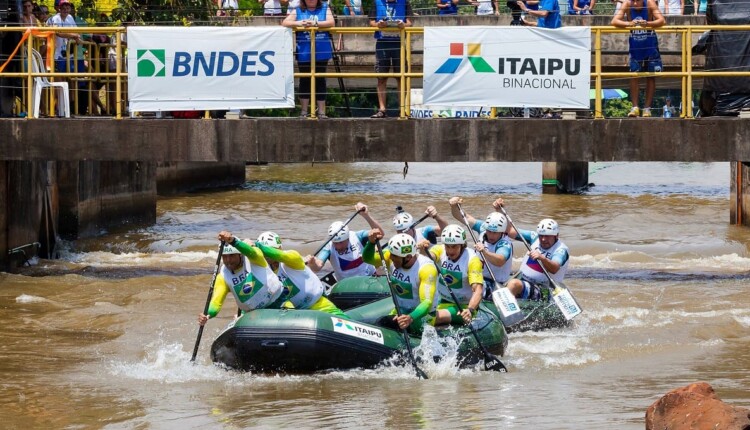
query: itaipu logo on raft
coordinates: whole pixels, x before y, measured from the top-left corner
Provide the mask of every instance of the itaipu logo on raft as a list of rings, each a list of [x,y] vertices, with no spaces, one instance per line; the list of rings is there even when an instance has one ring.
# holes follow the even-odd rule
[[[224,51],[196,51],[192,52],[182,51],[170,52],[170,57],[167,56],[167,51],[163,49],[138,49],[136,53],[136,75],[140,78],[181,77],[217,77],[238,76],[242,77],[255,76],[271,76],[275,70],[275,66],[272,61],[275,55],[275,51],[246,51],[242,52]]]
[[[474,72],[483,74],[494,73],[502,75],[501,88],[543,89],[576,89],[572,77],[577,77],[581,72],[581,60],[577,58],[560,58],[550,57],[546,58],[530,57],[497,57],[497,72],[481,54],[482,48],[482,43],[473,43],[451,42],[449,46],[449,58],[436,70],[434,74],[455,74],[464,63],[466,57]],[[566,74],[565,78],[556,77],[562,73]]]
[[[383,332],[377,328],[363,325],[336,317],[331,317],[333,325],[334,332],[339,333],[382,344],[384,344]]]

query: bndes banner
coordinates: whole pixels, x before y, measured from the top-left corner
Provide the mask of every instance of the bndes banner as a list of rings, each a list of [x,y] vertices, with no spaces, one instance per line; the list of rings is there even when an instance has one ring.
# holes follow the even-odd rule
[[[590,27],[571,27],[555,29],[540,29],[528,27],[426,27],[424,33],[424,103],[431,105],[466,106],[527,107],[589,108],[589,96],[591,63],[590,40]]]
[[[294,107],[293,46],[292,30],[281,27],[129,27],[127,32],[128,46],[128,87],[131,111],[247,109]]]

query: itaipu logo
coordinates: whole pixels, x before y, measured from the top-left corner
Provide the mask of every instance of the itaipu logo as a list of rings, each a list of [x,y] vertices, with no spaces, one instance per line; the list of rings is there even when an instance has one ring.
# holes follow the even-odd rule
[[[166,59],[165,50],[161,49],[139,49],[137,52],[137,77],[166,77]]]
[[[456,72],[462,63],[465,55],[469,61],[475,72],[480,73],[495,73],[495,71],[481,55],[481,43],[458,43],[450,43],[449,49],[450,56],[438,69],[435,73],[440,74],[452,74]],[[466,54],[463,50],[466,45]]]

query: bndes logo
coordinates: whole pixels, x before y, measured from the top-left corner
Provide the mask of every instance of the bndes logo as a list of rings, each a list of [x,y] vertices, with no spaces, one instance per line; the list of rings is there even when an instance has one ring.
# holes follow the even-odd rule
[[[272,61],[275,55],[275,51],[248,51],[237,53],[231,51],[193,52],[178,51],[174,53],[174,58],[167,60],[165,50],[159,49],[137,50],[137,77],[166,77],[168,70],[171,77],[198,76],[215,77],[223,77],[236,75],[241,76],[268,76],[274,73],[275,67]]]
[[[161,49],[146,49],[142,50],[137,50],[137,77],[164,77],[166,69],[165,54],[165,50]]]

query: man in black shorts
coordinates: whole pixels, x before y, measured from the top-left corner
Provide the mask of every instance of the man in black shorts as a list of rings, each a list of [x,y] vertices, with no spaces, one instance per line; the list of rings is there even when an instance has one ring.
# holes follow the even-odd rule
[[[373,7],[369,14],[370,26],[381,28],[403,29],[412,25],[410,19],[412,12],[409,0],[375,0]],[[374,35],[376,42],[376,59],[375,72],[380,73],[400,73],[400,33],[392,31],[376,31]],[[386,98],[387,78],[378,78],[377,88],[379,111],[370,118],[386,118]],[[397,87],[399,95],[401,90],[400,81],[397,77]]]

